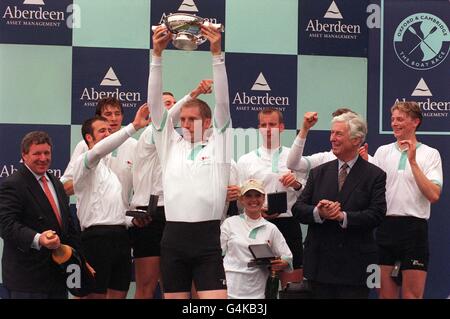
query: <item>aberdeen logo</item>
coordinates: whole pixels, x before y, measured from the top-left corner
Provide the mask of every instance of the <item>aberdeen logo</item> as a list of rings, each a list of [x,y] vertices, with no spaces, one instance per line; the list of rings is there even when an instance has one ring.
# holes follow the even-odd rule
[[[44,1],[42,0],[26,0],[22,3],[24,4],[39,5],[45,5]]]
[[[361,33],[361,26],[358,24],[347,24],[342,22],[343,16],[340,10],[333,0],[323,16],[323,20],[315,19],[310,19],[305,30],[307,32],[309,32],[309,38],[320,38],[354,40],[358,39],[358,38]],[[339,20],[336,22],[331,22],[330,19],[335,20]]]
[[[334,1],[333,1],[326,12],[324,16],[324,18],[337,19],[343,19],[343,17],[339,9]]]
[[[121,86],[121,84],[112,67],[110,67],[107,72],[102,81],[100,84],[100,86]]]
[[[286,107],[290,105],[289,101],[289,97],[285,96],[274,96],[269,94],[268,91],[272,91],[262,72],[260,72],[256,80],[251,88],[251,91],[266,91],[266,93],[262,95],[250,95],[245,92],[237,92],[234,97],[232,104],[236,106],[236,110],[249,110],[258,111],[266,107],[276,107],[281,111],[285,111]]]
[[[432,99],[433,95],[429,87],[423,78],[421,78],[415,88],[410,95],[415,99],[408,98],[396,99],[396,103],[400,101],[414,100],[418,103],[424,117],[432,117],[436,118],[441,117],[448,117],[448,113],[450,110],[450,101],[436,101],[436,99]]]
[[[267,82],[262,72],[261,72],[256,80],[253,85],[251,89],[253,91],[271,91],[270,87]]]
[[[450,44],[450,39],[449,30],[446,24],[437,16],[427,13],[418,13],[409,16],[400,22],[395,31],[393,42],[394,47],[397,57],[402,63],[410,68],[417,70],[427,70],[436,67],[445,60],[449,52]]]
[[[99,86],[116,87],[116,89],[109,90],[105,88],[105,90],[101,90],[94,87],[88,88],[85,87],[82,92],[80,99],[83,101],[85,106],[95,106],[98,99],[109,97],[114,97],[121,101],[123,107],[136,107],[137,103],[141,103],[141,92],[121,91],[118,87],[122,86],[122,85],[113,68],[110,66],[105,75],[101,81]]]
[[[416,87],[411,95],[412,96],[432,96],[432,94],[428,86],[424,80],[425,79],[421,78]]]
[[[178,8],[178,11],[183,12],[187,12],[193,14],[198,13],[199,11],[194,1],[192,0],[184,0],[180,5]],[[159,20],[159,24],[161,24],[164,22],[165,18],[168,14],[172,14],[173,13],[169,13],[163,12]],[[209,18],[201,16],[206,20],[212,23],[218,23],[217,18]]]
[[[178,11],[192,12],[193,13],[198,12],[197,6],[195,4],[193,0],[184,0],[180,6],[179,5]]]
[[[53,8],[47,8],[46,3],[42,0],[24,0],[22,4],[12,6],[10,5],[6,6],[1,18],[4,19],[6,25],[15,26],[33,26],[47,29],[50,28],[58,28],[67,25],[67,28],[79,28],[81,23],[80,12],[80,7],[77,5],[71,4],[67,0],[68,5],[64,8],[64,3],[55,3]]]

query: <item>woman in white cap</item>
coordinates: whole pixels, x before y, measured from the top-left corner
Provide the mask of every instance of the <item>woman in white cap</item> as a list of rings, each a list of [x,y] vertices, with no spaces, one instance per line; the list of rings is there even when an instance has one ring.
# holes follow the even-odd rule
[[[241,188],[241,195],[239,199],[244,209],[244,214],[233,216],[226,219],[221,226],[221,245],[224,256],[224,266],[226,275],[228,298],[233,299],[252,298],[257,299],[261,299],[265,298],[265,285],[270,272],[268,267],[249,267],[248,264],[253,258],[248,245],[263,244],[269,244],[275,256],[281,257],[271,261],[270,269],[274,271],[280,271],[287,268],[292,269],[292,254],[282,234],[275,225],[267,221],[261,216],[261,212],[265,196],[264,185],[258,180],[250,179],[243,184]]]

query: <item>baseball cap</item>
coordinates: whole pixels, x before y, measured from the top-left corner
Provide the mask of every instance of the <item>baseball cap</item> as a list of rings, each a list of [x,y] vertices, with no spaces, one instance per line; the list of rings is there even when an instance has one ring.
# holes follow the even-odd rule
[[[264,186],[262,182],[258,180],[252,179],[250,179],[243,183],[243,184],[241,187],[241,194],[243,195],[247,192],[251,190],[255,190],[262,194],[265,194]]]

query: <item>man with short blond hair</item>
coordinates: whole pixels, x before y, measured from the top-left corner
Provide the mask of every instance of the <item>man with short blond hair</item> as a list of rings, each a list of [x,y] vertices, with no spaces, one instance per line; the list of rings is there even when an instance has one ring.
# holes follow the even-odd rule
[[[395,263],[400,269],[403,280],[401,290],[402,298],[423,298],[429,257],[428,238],[428,226],[427,221],[430,217],[431,205],[439,200],[443,183],[442,163],[439,151],[417,141],[416,131],[422,121],[422,115],[418,103],[408,101],[395,103],[391,109],[391,124],[396,142],[379,147],[374,156],[377,165],[385,171],[387,175],[386,193],[387,207],[387,217],[377,230],[377,243],[379,247],[379,263],[381,267],[381,281],[380,298],[399,299],[400,288],[391,276]]]

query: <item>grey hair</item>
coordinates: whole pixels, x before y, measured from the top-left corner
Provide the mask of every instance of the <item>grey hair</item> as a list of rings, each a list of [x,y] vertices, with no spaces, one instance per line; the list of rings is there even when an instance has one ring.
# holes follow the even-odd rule
[[[364,143],[368,130],[366,121],[358,115],[353,113],[347,112],[333,118],[331,124],[338,122],[342,122],[347,123],[350,133],[350,138],[360,138],[361,140],[360,144]]]

